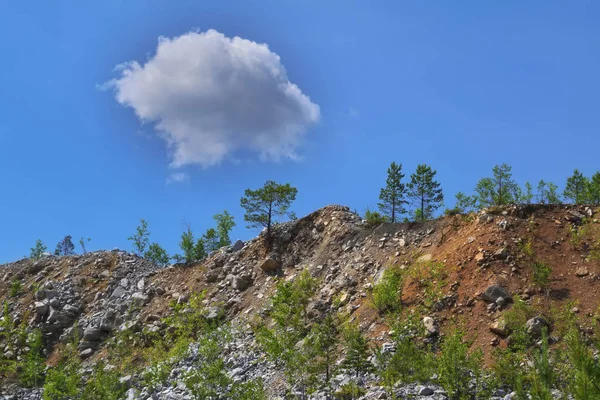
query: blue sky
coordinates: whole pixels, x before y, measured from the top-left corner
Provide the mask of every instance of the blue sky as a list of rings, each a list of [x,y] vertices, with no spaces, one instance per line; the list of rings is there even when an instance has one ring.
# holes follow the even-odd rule
[[[105,1],[100,2],[44,1],[4,1],[0,3],[0,223],[0,263],[25,256],[38,237],[52,249],[64,235],[91,237],[90,249],[132,248],[126,239],[142,217],[149,221],[152,238],[174,253],[185,221],[199,234],[213,225],[212,215],[227,208],[237,219],[232,238],[248,239],[258,232],[246,229],[238,202],[245,189],[259,187],[268,179],[291,183],[300,190],[293,208],[299,216],[331,203],[345,204],[359,211],[375,206],[390,161],[401,162],[408,174],[421,162],[435,167],[450,207],[456,191],[470,192],[479,178],[487,175],[495,163],[510,163],[517,181],[546,179],[562,185],[575,166],[589,176],[599,168],[598,94],[600,90],[600,4],[592,1],[417,2],[377,1],[186,1]],[[198,138],[195,146],[179,146],[188,155],[176,158],[154,125],[166,111],[173,127],[181,114],[205,127],[213,95],[190,105],[180,98],[162,97],[163,86],[148,96],[143,79],[132,93],[117,85],[123,71],[115,66],[136,60],[142,67],[155,58],[159,36],[174,40],[190,33],[214,29],[224,42],[239,35],[254,50],[267,43],[269,59],[302,93],[290,100],[289,114],[295,121],[271,121],[271,109],[261,111],[275,128],[283,126],[293,136],[294,160],[285,153],[262,158],[250,130],[244,133],[248,115],[240,121],[228,119],[212,131],[201,133],[193,123],[181,134]],[[226,131],[230,134],[229,150],[209,166],[204,142]],[[150,99],[160,103],[155,120],[140,121],[136,115]],[[222,111],[235,106],[237,85],[215,107]],[[273,87],[262,90],[259,78],[246,86],[243,78],[238,91],[255,90],[266,97]],[[197,53],[192,51],[177,55],[176,66]],[[211,68],[207,82],[212,85],[220,72]],[[238,136],[255,144],[235,148]],[[172,174],[185,178],[183,182],[166,184]],[[202,57],[200,61],[218,65],[218,57]],[[119,87],[129,100],[116,101]],[[269,99],[253,101],[258,108]]]

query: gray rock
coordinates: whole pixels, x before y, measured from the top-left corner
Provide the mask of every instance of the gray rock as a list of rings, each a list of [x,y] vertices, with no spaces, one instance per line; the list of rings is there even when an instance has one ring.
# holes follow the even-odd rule
[[[240,240],[238,240],[233,244],[232,249],[232,251],[236,252],[240,250],[244,247],[244,242]]]
[[[259,268],[265,272],[271,272],[276,270],[281,267],[281,263],[277,260],[275,256],[271,256],[267,258],[260,264]]]
[[[121,286],[119,286],[115,288],[110,297],[112,299],[116,299],[121,298],[128,292]]]
[[[249,287],[250,286],[250,282],[249,281],[238,276],[232,276],[231,279],[231,286],[235,289],[242,291]]]
[[[490,285],[481,296],[483,300],[489,303],[495,303],[498,298],[502,297],[505,301],[511,298],[510,294],[502,287],[498,285]]]
[[[530,319],[526,322],[526,326],[528,334],[531,335],[532,338],[537,339],[541,337],[544,328],[549,328],[549,324],[542,316],[537,316]]]
[[[136,292],[131,296],[132,302],[135,306],[142,306],[148,303],[150,299],[148,295],[146,295],[141,292]]]
[[[433,318],[427,316],[423,318],[423,323],[428,334],[431,335],[437,335],[439,332],[439,330],[433,319]]]

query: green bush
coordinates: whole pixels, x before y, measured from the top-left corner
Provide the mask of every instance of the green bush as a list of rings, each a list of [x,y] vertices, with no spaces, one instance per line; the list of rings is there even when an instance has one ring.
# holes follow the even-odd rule
[[[402,305],[402,288],[404,280],[403,271],[396,267],[392,268],[389,268],[384,271],[379,283],[374,284],[371,293],[371,300],[373,304],[381,314],[388,312],[395,312],[400,310]]]
[[[80,378],[78,374],[77,369],[72,366],[66,365],[59,365],[58,367],[50,369],[47,374],[43,388],[42,400],[66,400],[75,398],[79,393],[78,386],[80,382]]]
[[[82,398],[89,400],[118,400],[124,397],[127,389],[119,380],[120,376],[118,372],[114,370],[107,370],[105,364],[102,360],[97,363],[91,376],[88,380],[82,393]]]
[[[29,335],[27,344],[29,349],[26,354],[23,363],[21,372],[19,376],[21,385],[25,387],[39,387],[43,382],[45,369],[44,358],[42,354],[43,349],[42,334],[38,329]]]
[[[364,219],[365,219],[367,226],[372,227],[379,225],[383,223],[389,222],[389,219],[387,217],[376,211],[370,211],[368,208],[365,213]]]
[[[534,261],[531,265],[532,270],[533,274],[533,281],[544,290],[547,290],[550,282],[549,278],[551,273],[551,268],[547,263],[538,261]]]
[[[22,284],[21,280],[17,279],[13,279],[11,282],[10,289],[10,297],[17,297],[21,291],[22,289]]]
[[[161,247],[158,243],[153,243],[149,245],[149,249],[145,252],[144,257],[149,260],[155,264],[159,266],[165,266],[169,264],[170,257],[165,249]]]
[[[472,378],[472,373],[480,371],[482,368],[483,353],[479,350],[469,354],[469,344],[463,341],[463,335],[460,331],[456,330],[442,341],[440,354],[437,358],[438,378],[440,383],[448,393],[449,399],[456,400],[471,399],[470,385]]]

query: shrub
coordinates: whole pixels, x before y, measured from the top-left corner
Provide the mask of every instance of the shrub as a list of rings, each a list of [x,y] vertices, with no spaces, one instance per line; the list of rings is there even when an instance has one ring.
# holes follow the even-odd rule
[[[136,229],[136,233],[127,239],[133,242],[133,247],[136,253],[141,256],[145,253],[149,243],[150,230],[149,232],[148,227],[148,222],[144,219],[140,219],[140,225]]]
[[[567,360],[569,361],[568,376],[568,393],[572,396],[574,400],[590,400],[600,398],[600,365],[596,360],[592,351],[586,344],[583,337],[576,326],[573,325],[565,337],[567,347],[566,350]]]
[[[91,376],[88,380],[83,391],[83,398],[89,400],[118,400],[123,397],[127,389],[119,380],[120,377],[117,371],[111,370],[107,370],[105,363],[101,360],[96,365]]]
[[[482,352],[479,350],[469,354],[469,344],[463,341],[463,336],[461,332],[457,330],[450,335],[446,337],[441,346],[441,351],[437,359],[438,367],[438,378],[441,384],[448,393],[450,399],[454,400],[471,399],[470,389],[471,375],[472,371],[478,371],[482,368],[481,364],[482,360]]]
[[[383,215],[376,211],[370,211],[368,208],[365,213],[365,217],[364,217],[367,226],[372,227],[376,226],[389,221],[387,217]]]
[[[155,264],[159,266],[165,266],[169,264],[170,257],[165,249],[161,247],[157,242],[150,244],[148,249],[144,255],[145,258],[149,260]]]
[[[42,354],[43,348],[42,335],[39,330],[36,330],[29,335],[27,344],[29,349],[26,354],[23,362],[22,369],[19,377],[21,385],[25,387],[37,387],[43,383],[45,369],[44,358]]]
[[[72,366],[62,364],[55,368],[52,368],[48,371],[43,389],[42,400],[67,400],[73,398],[80,393],[78,387],[80,379],[76,369]]]
[[[366,394],[366,390],[355,383],[356,382],[350,382],[343,385],[336,391],[334,395],[336,399],[343,400],[352,400],[360,398]]]
[[[543,289],[547,290],[550,281],[549,278],[551,273],[551,269],[547,263],[538,261],[534,261],[531,265],[532,270],[533,274],[533,281],[539,286]]]
[[[381,314],[388,312],[395,312],[401,310],[402,294],[402,289],[404,278],[403,272],[398,268],[389,268],[384,271],[380,282],[373,285],[371,296],[371,300],[373,304]]]
[[[17,279],[13,279],[11,282],[10,289],[10,297],[17,297],[21,291],[22,289],[22,284],[21,280]]]

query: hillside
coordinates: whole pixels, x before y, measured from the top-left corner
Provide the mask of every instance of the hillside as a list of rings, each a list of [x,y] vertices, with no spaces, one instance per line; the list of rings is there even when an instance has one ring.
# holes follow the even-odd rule
[[[108,343],[122,332],[138,332],[141,337],[151,332],[162,336],[170,329],[165,322],[178,303],[184,305],[198,293],[205,292],[202,302],[208,320],[223,317],[235,327],[231,346],[227,348],[228,370],[241,380],[259,376],[265,379],[268,397],[276,397],[286,393],[281,369],[265,358],[255,341],[250,328],[269,308],[279,280],[293,281],[304,270],[317,280],[317,289],[308,306],[308,318],[315,321],[333,310],[358,323],[371,340],[371,347],[392,343],[390,318],[384,318],[371,302],[371,288],[381,280],[385,269],[403,270],[402,313],[422,320],[423,340],[438,343],[458,327],[463,329],[472,349],[483,349],[485,364],[491,365],[494,348],[506,348],[511,339],[501,324],[503,316],[513,308],[515,299],[523,299],[530,309],[549,322],[551,336],[565,309],[576,317],[583,332],[592,333],[600,303],[598,295],[600,271],[600,224],[595,214],[600,211],[584,206],[535,206],[496,207],[472,214],[448,216],[422,223],[403,223],[368,226],[345,206],[327,206],[295,221],[278,224],[273,231],[274,242],[269,250],[264,233],[245,243],[238,242],[213,254],[202,262],[188,265],[178,264],[164,268],[124,251],[99,251],[83,255],[20,260],[0,267],[0,299],[6,303],[11,325],[41,329],[48,365],[55,366],[65,351],[65,344],[77,338],[77,353],[87,371],[101,359],[107,359]],[[177,373],[162,387],[148,389],[135,374],[125,379],[130,399],[146,398],[154,392],[156,398],[182,399],[189,395],[177,382]],[[16,375],[7,374],[2,386],[8,398],[40,398],[40,389],[16,389]],[[442,388],[431,382],[431,394],[416,385],[399,388],[405,394],[444,397]],[[385,393],[374,377],[364,379],[368,398],[385,398]],[[26,347],[10,347],[12,337],[5,340],[3,358],[17,360],[25,355]],[[550,267],[549,283],[542,288],[534,277],[534,264]],[[144,359],[132,357],[128,362],[144,364]],[[182,360],[178,367],[185,370],[187,364]],[[337,386],[346,378],[340,377]]]

